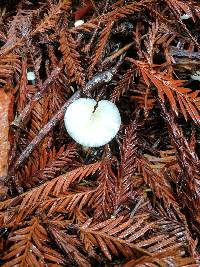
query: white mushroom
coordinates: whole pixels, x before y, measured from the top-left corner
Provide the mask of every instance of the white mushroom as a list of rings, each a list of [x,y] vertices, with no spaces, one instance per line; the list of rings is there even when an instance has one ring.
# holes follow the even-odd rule
[[[180,16],[181,21],[182,20],[186,20],[192,17],[190,16],[192,15],[184,14]]]
[[[68,108],[65,114],[64,120],[65,126],[70,136],[78,143],[86,147],[97,147],[105,145],[113,139],[117,133],[120,127],[121,119],[119,111],[115,104],[107,100],[102,100],[98,102],[93,99],[85,98],[81,98],[74,101]]]
[[[200,81],[200,71],[198,71],[194,72],[191,76],[191,79],[195,80]]]
[[[28,71],[27,74],[27,80],[30,81],[34,81],[36,77],[34,72],[32,71]]]
[[[74,24],[75,27],[77,27],[83,24],[84,24],[84,20],[76,20]]]

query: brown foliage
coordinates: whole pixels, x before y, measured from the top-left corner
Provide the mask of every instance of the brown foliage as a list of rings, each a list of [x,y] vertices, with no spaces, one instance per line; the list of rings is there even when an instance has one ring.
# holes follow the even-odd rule
[[[199,45],[200,5],[196,0],[176,0],[80,1],[59,0],[37,1],[3,1],[0,5],[0,85],[1,95],[0,102],[1,112],[0,147],[1,151],[0,168],[0,265],[5,267],[14,266],[127,266],[143,267],[147,266],[200,267],[200,165],[199,134],[200,114],[199,81],[194,81],[190,76],[199,71],[200,49]],[[110,143],[102,147],[85,149],[73,141],[64,128],[63,116],[70,103],[79,98],[88,96],[98,100],[107,99],[115,103],[119,109],[122,120],[120,131]],[[78,16],[85,23],[75,28],[74,23]],[[35,73],[35,80],[28,80],[27,73],[31,71]],[[182,15],[188,15],[188,19],[182,20]]]
[[[76,43],[73,39],[70,32],[64,30],[60,32],[60,45],[61,43],[60,49],[63,54],[64,65],[65,64],[66,65],[67,73],[69,76],[70,77],[74,76],[77,83],[78,84],[82,86],[84,85],[84,80],[83,69],[80,64],[78,51],[77,53],[76,48]]]

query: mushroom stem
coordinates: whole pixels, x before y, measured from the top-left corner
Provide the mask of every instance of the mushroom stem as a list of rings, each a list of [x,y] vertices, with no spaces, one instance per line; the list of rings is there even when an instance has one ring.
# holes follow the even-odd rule
[[[82,146],[82,149],[84,153],[87,153],[89,151],[89,147],[85,146]]]

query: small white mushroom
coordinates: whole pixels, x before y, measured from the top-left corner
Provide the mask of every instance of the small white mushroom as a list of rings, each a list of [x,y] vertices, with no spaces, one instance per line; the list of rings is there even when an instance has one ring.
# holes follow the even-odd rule
[[[198,71],[194,72],[191,76],[191,79],[195,80],[200,81],[200,71]]]
[[[77,27],[83,24],[84,24],[84,20],[77,20],[76,22],[75,20],[74,26]]]
[[[36,77],[34,72],[32,71],[28,71],[27,74],[27,80],[30,81],[34,81]]]
[[[115,104],[107,100],[102,100],[98,102],[93,99],[85,98],[81,98],[74,101],[68,108],[65,114],[64,120],[65,126],[70,136],[78,143],[86,147],[97,147],[105,145],[113,139],[117,133],[120,127],[121,119],[119,111]]]
[[[181,21],[182,20],[186,20],[190,18],[191,18],[191,16],[187,14],[184,14],[180,16]]]

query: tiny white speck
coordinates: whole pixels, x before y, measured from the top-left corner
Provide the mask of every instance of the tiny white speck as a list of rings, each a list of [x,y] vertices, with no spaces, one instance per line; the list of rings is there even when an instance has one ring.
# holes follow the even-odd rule
[[[30,81],[34,81],[36,77],[35,78],[35,73],[32,71],[28,71],[27,74],[27,80]]]
[[[77,27],[83,24],[84,24],[84,20],[77,20],[76,22],[75,20],[74,26]]]
[[[195,80],[200,81],[200,71],[197,71],[191,75],[191,79]]]
[[[191,16],[187,14],[184,14],[180,16],[181,21],[182,20],[186,20],[190,18],[191,18]]]

